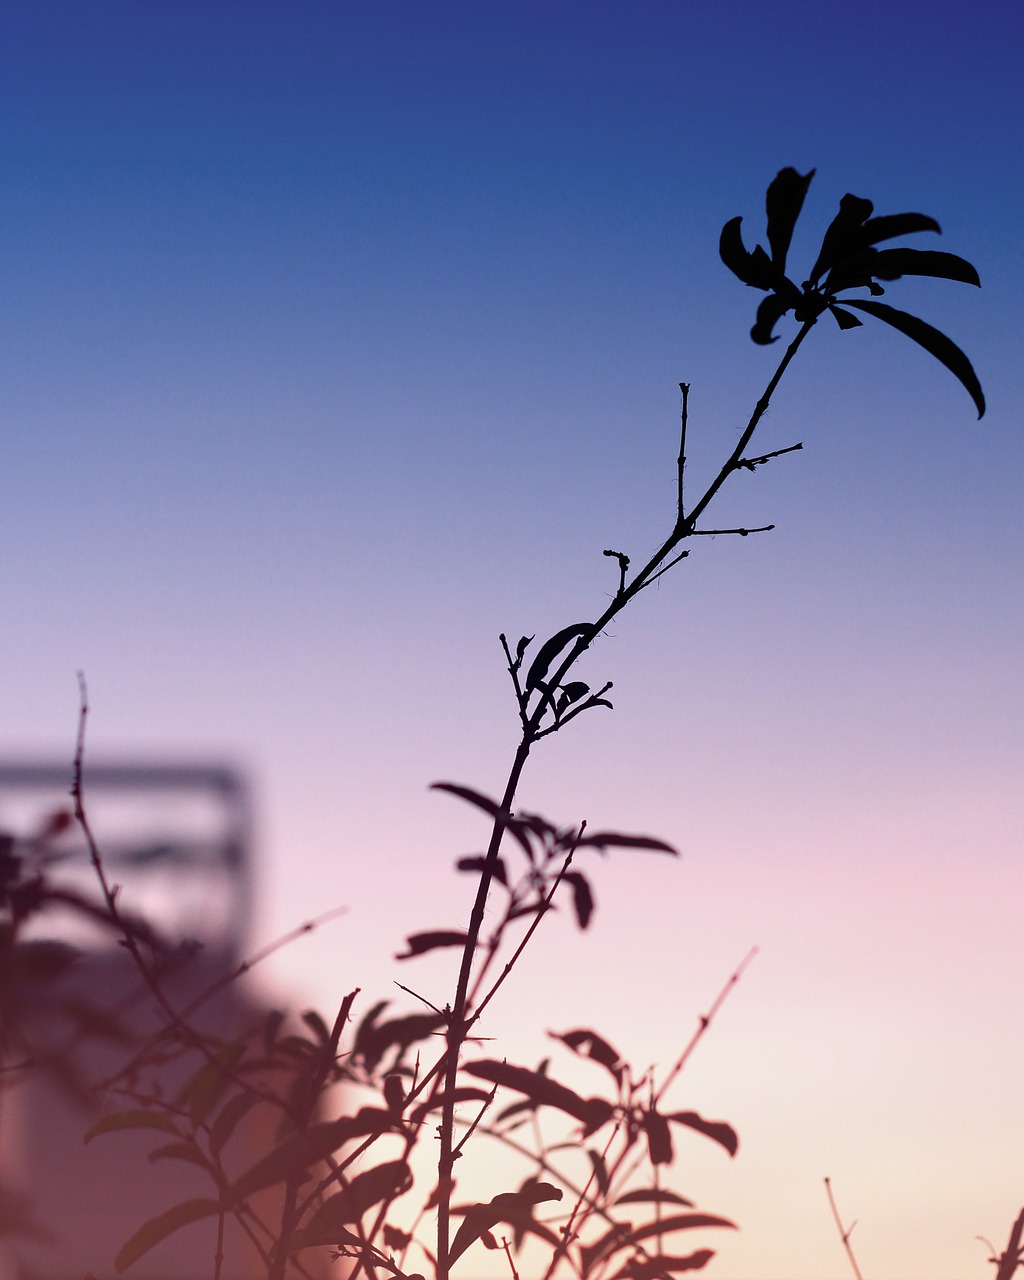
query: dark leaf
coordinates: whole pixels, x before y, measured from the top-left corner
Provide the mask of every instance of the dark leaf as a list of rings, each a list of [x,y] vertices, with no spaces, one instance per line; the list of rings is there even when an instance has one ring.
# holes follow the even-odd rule
[[[378,1166],[358,1175],[343,1189],[324,1200],[305,1226],[294,1233],[290,1241],[291,1247],[296,1249],[317,1245],[329,1245],[338,1243],[349,1235],[347,1228],[358,1223],[366,1212],[377,1204],[400,1196],[412,1184],[412,1175],[405,1161],[393,1161]]]
[[[896,328],[921,346],[949,369],[967,390],[975,404],[980,419],[985,411],[985,398],[979,381],[968,358],[951,340],[939,331],[918,318],[873,300],[856,300],[844,299],[844,307],[852,307],[870,314]]]
[[[757,345],[768,345],[776,341],[779,336],[772,333],[775,325],[794,305],[793,299],[772,293],[759,304],[754,325],[751,330],[751,338]]]
[[[586,695],[589,691],[589,685],[581,681],[572,681],[561,687],[561,696],[559,700],[560,707],[564,707],[578,701]]]
[[[405,1099],[405,1093],[401,1076],[395,1072],[386,1076],[383,1083],[383,1091],[388,1111],[397,1117],[401,1117]]]
[[[748,252],[743,242],[740,230],[742,218],[737,216],[725,223],[720,236],[720,256],[724,264],[746,285],[768,291],[774,286],[775,274],[770,258],[758,245],[753,252]]]
[[[582,1246],[580,1250],[583,1277],[586,1277],[596,1262],[606,1255],[615,1251],[621,1241],[625,1239],[632,1230],[632,1225],[628,1223],[615,1223],[606,1233],[591,1244]]]
[[[794,168],[788,167],[781,170],[769,186],[766,194],[767,234],[772,262],[779,275],[784,275],[788,253],[794,228],[815,170],[811,170],[807,175],[800,175]]]
[[[411,1044],[427,1039],[444,1026],[444,1017],[439,1014],[424,1013],[408,1015],[387,1021],[371,1029],[363,1038],[359,1053],[366,1068],[371,1071],[378,1065],[386,1051],[392,1047],[397,1047],[399,1058]]]
[[[170,1143],[159,1147],[150,1152],[147,1158],[150,1162],[154,1163],[160,1160],[178,1160],[193,1164],[205,1169],[209,1169],[209,1164],[195,1143],[185,1141]]]
[[[524,686],[525,691],[536,689],[544,679],[553,660],[572,642],[578,638],[592,633],[593,629],[592,624],[573,624],[562,629],[542,645],[529,669]]]
[[[811,284],[816,283],[821,276],[835,264],[854,255],[864,244],[862,227],[873,211],[873,203],[848,193],[841,198],[839,211],[825,232],[820,253],[809,278]]]
[[[496,821],[501,821],[505,827],[521,845],[528,858],[533,859],[533,854],[523,825],[500,807],[497,803],[473,789],[456,784],[442,782],[431,784],[431,789],[441,790],[452,794],[481,809]]]
[[[406,1232],[392,1225],[385,1223],[382,1230],[384,1244],[389,1250],[398,1251],[406,1250],[412,1241],[412,1236]]]
[[[660,1277],[678,1272],[701,1269],[715,1256],[713,1250],[703,1249],[684,1256],[652,1255],[639,1255],[629,1260],[618,1272],[613,1274],[610,1280],[656,1280]]]
[[[360,1022],[354,1041],[353,1052],[359,1056],[363,1056],[367,1045],[377,1033],[375,1025],[376,1021],[388,1006],[390,1002],[385,999],[376,1003],[369,1009]]]
[[[343,1117],[335,1121],[318,1123],[301,1132],[293,1133],[242,1173],[224,1193],[225,1205],[234,1205],[267,1186],[288,1181],[316,1165],[352,1138],[366,1135],[369,1118],[365,1114],[373,1109],[363,1108],[357,1117]],[[384,1132],[393,1126],[393,1117],[380,1110],[381,1123],[372,1127],[369,1132]]]
[[[666,1117],[653,1110],[643,1114],[642,1125],[647,1137],[649,1157],[653,1166],[672,1164],[673,1152],[670,1128]]]
[[[735,1156],[738,1149],[739,1139],[734,1129],[726,1122],[706,1120],[693,1110],[668,1114],[667,1119],[695,1130],[723,1146],[731,1156]]]
[[[482,854],[460,858],[455,865],[457,870],[479,874],[485,869],[486,859]],[[499,856],[493,864],[493,878],[506,887],[508,883],[506,866],[503,859]]]
[[[257,1101],[257,1095],[249,1093],[237,1093],[226,1101],[210,1125],[209,1145],[211,1151],[215,1156],[220,1152],[235,1130],[239,1122]]]
[[[482,1089],[467,1086],[456,1088],[454,1092],[454,1101],[456,1105],[466,1102],[485,1103],[491,1096],[490,1092]],[[422,1103],[414,1108],[409,1117],[410,1125],[417,1126],[431,1111],[442,1109],[445,1100],[440,1096]]]
[[[865,221],[861,229],[860,243],[865,246],[874,245],[884,240],[925,231],[942,232],[938,222],[928,216],[916,213],[875,216]]]
[[[469,1064],[464,1068],[468,1073],[512,1089],[529,1097],[534,1106],[550,1105],[579,1120],[592,1132],[610,1119],[613,1112],[613,1106],[604,1099],[597,1097],[586,1099],[542,1073],[494,1060],[485,1060]]]
[[[592,1255],[591,1261],[626,1247],[630,1247],[646,1239],[676,1231],[708,1227],[722,1227],[736,1230],[735,1224],[727,1219],[705,1213],[691,1213],[672,1216],[655,1221],[635,1229],[628,1227],[624,1230],[619,1227],[615,1228],[591,1247]]]
[[[564,1033],[549,1033],[551,1037],[562,1042],[569,1048],[581,1056],[586,1057],[603,1066],[610,1072],[617,1083],[621,1082],[621,1077],[623,1068],[620,1055],[611,1045],[594,1031],[587,1029],[577,1029]]]
[[[533,640],[535,636],[525,637],[520,637],[516,650],[516,655],[517,663],[521,663],[523,657],[528,646]]]
[[[926,276],[963,282],[980,287],[980,280],[974,266],[958,255],[937,251],[897,248],[874,252],[872,275],[878,279],[889,281],[908,275]]]
[[[182,1228],[203,1218],[212,1216],[220,1212],[220,1205],[214,1199],[192,1199],[179,1204],[151,1219],[135,1232],[117,1254],[114,1265],[118,1272],[122,1272],[165,1238]]]
[[[87,1129],[83,1141],[87,1144],[95,1137],[105,1133],[133,1129],[150,1129],[178,1135],[178,1129],[168,1115],[160,1111],[134,1108],[102,1116]]]
[[[579,928],[584,931],[588,926],[594,912],[594,899],[588,882],[582,873],[569,871],[565,874],[564,879],[571,886],[573,897],[573,904]]]
[[[833,304],[828,308],[835,318],[841,330],[849,330],[856,327],[861,327],[862,323],[857,317],[837,306]]]
[[[588,1148],[587,1154],[591,1162],[594,1176],[601,1197],[607,1196],[610,1186],[610,1179],[605,1160],[602,1154]]]
[[[39,940],[18,942],[14,949],[15,977],[28,982],[49,982],[60,976],[80,957],[81,951],[72,945],[55,940]]]
[[[609,848],[627,848],[667,853],[674,856],[679,856],[675,847],[662,840],[653,837],[608,831],[599,831],[586,834],[577,841],[577,847],[595,847],[603,852]]]
[[[669,1203],[676,1204],[686,1207],[693,1207],[693,1202],[672,1191],[662,1188],[642,1188],[627,1192],[614,1201],[616,1206],[633,1203]]]
[[[449,1254],[449,1263],[454,1262],[473,1243],[498,1222],[522,1223],[523,1227],[550,1238],[549,1243],[558,1243],[557,1237],[532,1219],[532,1207],[538,1203],[561,1200],[564,1192],[550,1183],[532,1181],[519,1192],[498,1194],[488,1202],[468,1206],[462,1223],[452,1243]]]
[[[194,1077],[188,1092],[188,1103],[191,1120],[196,1124],[203,1122],[221,1100],[231,1083],[234,1069],[244,1054],[244,1046],[237,1043],[225,1045],[217,1052],[213,1060],[207,1061]]]
[[[429,931],[411,935],[406,939],[407,951],[395,954],[395,959],[404,960],[424,954],[436,949],[463,946],[468,935],[465,931]]]
[[[272,1049],[285,1019],[285,1015],[281,1010],[273,1009],[267,1014],[262,1031],[262,1042],[264,1050],[269,1053]]]
[[[321,1015],[314,1010],[306,1010],[301,1016],[304,1023],[310,1028],[320,1045],[326,1045],[330,1038],[330,1032]]]

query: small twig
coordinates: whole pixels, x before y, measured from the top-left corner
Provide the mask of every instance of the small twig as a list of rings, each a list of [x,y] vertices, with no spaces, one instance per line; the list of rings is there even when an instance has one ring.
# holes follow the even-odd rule
[[[603,556],[615,558],[618,561],[620,573],[620,579],[618,588],[616,593],[616,597],[621,596],[625,590],[626,576],[630,562],[630,558],[626,554],[608,549],[603,550]]]
[[[501,1241],[503,1250],[507,1258],[511,1272],[512,1280],[520,1280],[519,1276],[514,1263],[511,1252],[510,1243],[507,1238],[503,1235]]]
[[[851,1224],[849,1228],[845,1228],[841,1219],[832,1190],[830,1178],[826,1176],[824,1181],[832,1213],[844,1247],[857,1280],[863,1279],[850,1243],[850,1239],[853,1230],[856,1225],[856,1220]]]
[[[717,996],[706,1014],[700,1016],[697,1028],[677,1061],[660,1086],[655,1097],[655,1103],[659,1102],[677,1076],[681,1073],[700,1040],[706,1032],[728,996],[760,949],[754,945],[731,975]]]
[[[767,532],[774,530],[775,524],[760,527],[700,530],[695,529],[691,531],[691,536],[706,536],[713,537],[721,535],[736,535],[745,537],[753,533]]]
[[[684,507],[684,486],[685,452],[688,410],[688,393],[691,385],[680,381],[679,386],[682,398],[681,409],[681,423],[679,456],[677,462],[677,525],[682,526],[685,518]]]
[[[762,465],[773,459],[795,451],[802,450],[803,446],[802,442],[791,446],[751,458],[740,458],[735,465],[737,469],[747,469],[753,472],[757,466]]]

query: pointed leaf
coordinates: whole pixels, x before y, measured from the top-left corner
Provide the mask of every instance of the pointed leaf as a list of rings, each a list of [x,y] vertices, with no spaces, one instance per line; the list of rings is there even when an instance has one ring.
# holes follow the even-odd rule
[[[746,250],[740,231],[742,217],[735,217],[727,222],[722,229],[719,248],[721,260],[745,285],[769,291],[773,286],[774,273],[770,259],[759,245],[752,253]]]
[[[185,1201],[151,1219],[135,1232],[117,1254],[114,1265],[118,1272],[122,1272],[169,1235],[190,1224],[203,1218],[212,1216],[220,1212],[220,1205],[216,1200],[205,1198]]]
[[[713,1250],[703,1249],[684,1256],[654,1255],[638,1255],[628,1260],[624,1266],[612,1276],[610,1280],[655,1280],[668,1274],[699,1269],[703,1268],[715,1255]]]
[[[440,948],[459,947],[464,946],[468,934],[464,931],[429,931],[420,933],[409,935],[406,941],[407,951],[395,955],[395,960],[404,960],[418,956]]]
[[[981,385],[968,358],[947,336],[918,318],[873,300],[858,300],[844,299],[844,307],[853,307],[876,317],[903,333],[921,346],[949,369],[969,393],[978,411],[979,420],[985,413],[985,400]]]
[[[693,1202],[667,1189],[654,1187],[656,1188],[642,1188],[627,1192],[614,1201],[616,1206],[632,1203],[672,1203],[687,1207],[693,1207]]]
[[[529,669],[524,686],[525,691],[536,689],[545,677],[552,662],[572,641],[593,632],[592,624],[573,624],[562,629],[542,645]]]
[[[564,879],[571,886],[573,897],[573,904],[579,928],[584,931],[588,926],[593,915],[594,907],[594,899],[588,882],[582,873],[569,871],[565,874]]]
[[[872,201],[848,193],[841,198],[839,210],[824,234],[821,250],[809,277],[810,283],[814,283],[837,262],[853,255],[863,244],[862,227],[873,211]]]
[[[201,1124],[220,1101],[232,1082],[232,1072],[244,1053],[244,1045],[237,1043],[230,1043],[222,1046],[212,1060],[207,1061],[194,1077],[188,1092],[188,1103],[190,1116],[194,1124]]]
[[[941,229],[937,221],[930,217],[917,213],[902,213],[904,214],[886,215],[870,218],[864,222],[861,231],[861,244],[868,246],[876,244],[884,240],[925,231],[941,233]]]
[[[735,1224],[727,1219],[705,1213],[688,1213],[657,1220],[638,1228],[616,1226],[593,1245],[581,1252],[587,1255],[588,1271],[593,1262],[602,1257],[638,1243],[653,1236],[658,1236],[675,1231],[707,1227],[720,1227],[735,1229]]]
[[[496,821],[501,821],[509,832],[522,846],[528,858],[532,860],[533,854],[523,825],[494,801],[471,788],[456,784],[441,782],[432,784],[430,788],[450,793],[481,809]]]
[[[751,330],[751,338],[757,345],[768,345],[778,340],[778,335],[773,335],[772,331],[775,325],[794,305],[792,301],[773,293],[764,299],[758,306],[755,323]]]
[[[905,275],[927,276],[958,281],[980,286],[980,280],[974,266],[958,255],[938,251],[897,248],[874,252],[872,274],[875,278],[888,281],[897,279]]]
[[[151,1129],[178,1135],[178,1128],[165,1112],[135,1108],[102,1116],[88,1128],[83,1139],[84,1143],[88,1143],[95,1137],[105,1133],[131,1129]]]
[[[608,831],[599,831],[592,833],[587,833],[576,842],[577,847],[593,846],[603,852],[608,848],[628,848],[666,853],[678,857],[678,850],[666,842],[653,837]]]
[[[224,1104],[210,1125],[209,1146],[212,1154],[217,1155],[232,1135],[241,1120],[258,1100],[257,1094],[239,1093],[228,1099]]]
[[[665,1116],[652,1110],[645,1113],[642,1118],[642,1126],[647,1137],[649,1158],[653,1166],[672,1164],[673,1151],[670,1127]]]
[[[606,1068],[617,1082],[621,1080],[622,1065],[621,1056],[613,1046],[594,1031],[587,1029],[578,1029],[563,1033],[548,1033],[552,1038],[560,1041],[573,1051],[598,1063]]]
[[[529,1097],[535,1106],[550,1105],[583,1122],[591,1132],[608,1121],[613,1113],[613,1106],[600,1096],[586,1099],[542,1073],[491,1059],[465,1065],[465,1070],[470,1074],[512,1089]]]
[[[154,1163],[160,1160],[169,1159],[179,1160],[194,1164],[204,1169],[209,1169],[209,1164],[195,1144],[188,1142],[173,1142],[157,1148],[150,1152],[147,1158],[149,1162]]]
[[[862,326],[862,322],[855,316],[832,303],[828,308],[835,318],[841,330],[849,330],[853,328]]]
[[[301,1132],[291,1134],[241,1174],[224,1192],[225,1205],[234,1205],[267,1186],[284,1182],[319,1163],[353,1137],[359,1135],[359,1126],[355,1118],[343,1117],[335,1121],[318,1123]],[[386,1122],[380,1132],[391,1126],[392,1118],[383,1112]]]
[[[455,863],[458,871],[472,872],[478,874],[482,872],[486,864],[486,857],[482,855],[475,855],[461,858]],[[493,878],[506,887],[508,883],[506,864],[503,859],[499,856],[493,865]]]
[[[801,175],[794,168],[788,167],[781,170],[769,186],[766,195],[767,235],[773,264],[780,275],[784,275],[787,257],[796,221],[801,211],[808,188],[815,172],[813,168],[807,175]]]
[[[696,1130],[725,1148],[731,1156],[735,1156],[738,1150],[739,1140],[735,1130],[726,1122],[706,1120],[694,1111],[684,1111],[669,1114],[666,1119]]]
[[[534,1205],[543,1202],[562,1199],[564,1193],[552,1184],[532,1181],[519,1192],[499,1194],[486,1203],[479,1203],[467,1207],[463,1221],[452,1243],[449,1253],[449,1263],[454,1262],[473,1243],[498,1222],[516,1222],[525,1217],[531,1220],[524,1225],[536,1230],[542,1226],[532,1221],[531,1210]],[[548,1232],[552,1237],[552,1242],[557,1243],[557,1237]]]

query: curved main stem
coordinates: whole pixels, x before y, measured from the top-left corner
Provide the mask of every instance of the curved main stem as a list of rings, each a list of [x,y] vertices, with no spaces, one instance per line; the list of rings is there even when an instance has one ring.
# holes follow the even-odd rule
[[[525,765],[536,742],[543,735],[542,722],[549,704],[541,697],[525,720],[523,730],[501,799],[499,815],[495,818],[469,921],[454,1000],[449,1013],[446,1039],[438,1168],[437,1280],[449,1280],[450,1209],[456,1154],[454,1146],[454,1115],[459,1056],[475,1018],[469,1008],[469,993],[475,955],[502,841]],[[559,685],[580,656],[629,602],[671,565],[670,558],[682,542],[695,533],[697,523],[732,472],[736,471],[783,375],[816,321],[811,319],[804,322],[786,350],[729,457],[691,511],[684,515],[680,501],[673,530],[654,554],[627,584],[625,579],[605,611],[574,641],[548,683],[552,689]]]

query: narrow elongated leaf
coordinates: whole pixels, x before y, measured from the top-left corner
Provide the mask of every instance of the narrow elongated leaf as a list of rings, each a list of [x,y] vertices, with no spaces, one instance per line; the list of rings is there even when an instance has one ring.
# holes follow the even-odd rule
[[[167,1237],[186,1226],[201,1219],[215,1215],[220,1211],[220,1205],[216,1200],[204,1198],[189,1200],[179,1204],[151,1219],[135,1232],[117,1254],[114,1265],[118,1273],[122,1272]]]
[[[870,218],[865,221],[861,230],[860,243],[865,246],[874,245],[884,240],[925,231],[941,233],[940,225],[936,220],[926,215],[912,212],[892,215],[883,215]]]
[[[210,1125],[209,1145],[212,1154],[217,1155],[231,1137],[240,1121],[258,1100],[256,1094],[240,1093],[228,1099],[224,1104]]]
[[[409,935],[406,941],[407,951],[395,954],[395,959],[403,960],[415,957],[437,949],[464,946],[467,936],[466,931],[430,931]]]
[[[768,345],[778,340],[778,335],[773,335],[774,325],[794,306],[792,301],[773,292],[759,304],[754,325],[751,329],[751,338],[757,345]]]
[[[456,1105],[467,1102],[486,1103],[493,1095],[486,1090],[469,1086],[455,1088],[454,1095],[454,1101]],[[416,1126],[432,1111],[441,1109],[445,1103],[443,1097],[438,1097],[419,1105],[410,1112],[409,1120],[411,1125]]]
[[[495,820],[503,822],[506,829],[521,845],[528,858],[533,861],[533,853],[524,826],[494,801],[471,788],[451,783],[441,782],[431,784],[430,788],[450,793],[481,809]]]
[[[552,662],[560,654],[576,639],[592,632],[592,624],[573,624],[562,629],[542,645],[529,669],[524,686],[525,691],[536,689],[545,677]]]
[[[586,1057],[603,1066],[611,1073],[617,1084],[620,1082],[623,1068],[620,1054],[612,1045],[594,1031],[587,1029],[577,1029],[564,1033],[548,1033],[552,1038],[558,1040],[581,1056]]]
[[[343,1117],[335,1121],[316,1124],[305,1131],[290,1135],[241,1174],[224,1193],[225,1205],[234,1205],[263,1188],[278,1183],[282,1183],[319,1163],[353,1137],[359,1136],[359,1125],[353,1117]],[[382,1111],[387,1120],[380,1132],[391,1126],[392,1118]]]
[[[598,848],[602,852],[609,848],[628,848],[666,853],[678,857],[678,849],[662,840],[653,837],[608,831],[600,831],[591,833],[587,833],[576,842],[578,848],[590,846]]]
[[[548,1105],[560,1110],[585,1124],[590,1132],[611,1118],[613,1107],[607,1100],[597,1097],[585,1099],[567,1087],[541,1073],[495,1060],[484,1060],[479,1062],[467,1064],[465,1070],[470,1074],[504,1086],[526,1095],[535,1106]]]
[[[580,930],[585,930],[588,926],[593,915],[594,907],[593,895],[588,882],[582,873],[569,871],[565,874],[564,878],[569,884],[572,890],[574,910]]]
[[[835,318],[841,330],[849,330],[856,327],[861,327],[863,322],[856,317],[836,305],[832,304],[828,309]]]
[[[843,307],[852,307],[872,315],[900,331],[917,343],[948,368],[967,390],[978,410],[979,419],[985,414],[985,399],[981,385],[969,360],[962,350],[945,335],[918,318],[873,300],[858,300],[844,299]]]
[[[939,251],[898,248],[874,252],[872,274],[875,278],[888,281],[897,279],[905,275],[927,276],[958,281],[980,286],[980,279],[974,266],[958,255]]]
[[[231,1084],[233,1070],[244,1054],[244,1046],[237,1043],[223,1045],[212,1060],[207,1061],[195,1076],[189,1089],[188,1102],[190,1116],[194,1124],[202,1123],[218,1104]]]
[[[738,1150],[739,1140],[735,1130],[727,1122],[706,1120],[693,1110],[667,1114],[667,1119],[697,1131],[724,1147],[731,1156],[735,1156]]]
[[[454,1262],[473,1243],[498,1222],[508,1222],[543,1235],[553,1244],[559,1240],[552,1232],[533,1220],[531,1210],[538,1203],[561,1200],[563,1191],[549,1183],[532,1181],[519,1191],[499,1194],[488,1202],[467,1206],[465,1216],[453,1241],[449,1253],[449,1263]]]
[[[102,1116],[87,1129],[83,1141],[87,1144],[95,1137],[105,1133],[131,1129],[150,1129],[178,1135],[178,1128],[165,1112],[146,1109],[134,1108]]]
[[[785,274],[786,261],[796,221],[801,211],[806,194],[815,172],[813,168],[807,175],[801,175],[793,167],[786,167],[779,172],[768,188],[766,196],[767,234],[773,265],[781,276]]]
[[[633,1257],[617,1272],[612,1275],[611,1280],[654,1280],[667,1274],[702,1269],[715,1255],[715,1251],[707,1249],[701,1249],[684,1256],[670,1255],[649,1255]]]
[[[653,1110],[645,1113],[642,1118],[642,1125],[647,1137],[649,1158],[653,1166],[672,1164],[673,1150],[670,1127],[666,1117]]]
[[[735,1223],[715,1215],[700,1213],[690,1213],[667,1217],[634,1229],[630,1226],[617,1225],[599,1240],[581,1250],[584,1260],[584,1274],[591,1269],[594,1263],[609,1254],[634,1245],[652,1237],[676,1231],[710,1227],[720,1227],[735,1229]]]
[[[742,218],[737,216],[727,222],[722,229],[719,246],[721,261],[746,285],[768,291],[773,287],[775,275],[770,259],[761,247],[757,246],[753,252],[748,252],[743,242],[740,230]]]
[[[872,201],[848,193],[841,198],[839,210],[825,233],[820,252],[809,277],[812,284],[836,263],[851,256],[864,245],[862,227],[873,211]]]
[[[385,1200],[395,1198],[411,1186],[412,1176],[406,1161],[392,1161],[375,1167],[360,1174],[340,1191],[325,1200],[297,1236],[303,1246],[336,1243],[345,1227],[357,1224],[368,1210]]]
[[[656,1188],[642,1188],[626,1192],[615,1201],[616,1206],[633,1203],[670,1203],[692,1208],[694,1202],[668,1189],[654,1187]]]
[[[157,1148],[150,1152],[147,1158],[151,1164],[163,1159],[178,1160],[194,1164],[204,1169],[209,1169],[209,1163],[195,1144],[188,1142],[173,1142]]]
[[[478,874],[482,872],[486,864],[486,858],[482,855],[474,855],[461,858],[455,863],[458,871],[472,872]],[[508,883],[506,864],[502,858],[498,856],[493,866],[493,878],[506,887]]]

